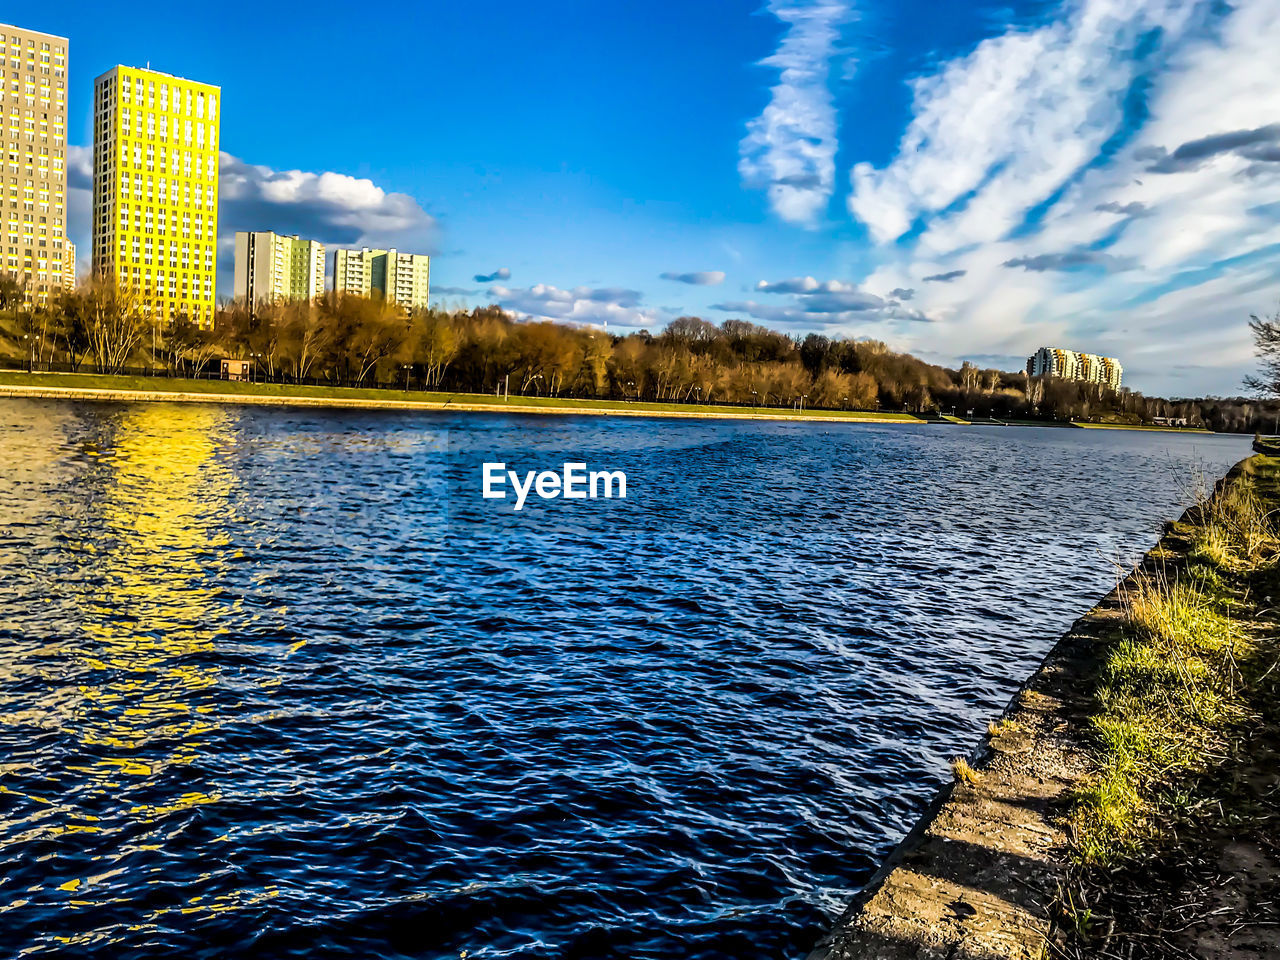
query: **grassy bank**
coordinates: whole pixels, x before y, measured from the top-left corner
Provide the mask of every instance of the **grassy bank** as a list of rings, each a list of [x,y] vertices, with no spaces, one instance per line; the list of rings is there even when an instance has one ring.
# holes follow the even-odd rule
[[[80,390],[142,395],[160,393],[200,395],[216,398],[268,399],[285,403],[294,400],[312,403],[327,401],[343,404],[402,407],[408,403],[431,409],[451,408],[485,410],[513,409],[525,412],[618,414],[693,417],[740,417],[782,419],[822,419],[875,422],[921,422],[918,418],[904,413],[805,409],[801,411],[782,408],[520,396],[504,399],[486,394],[410,391],[364,388],[254,383],[215,380],[82,374],[32,373],[0,371],[0,386],[38,390]]]
[[[1214,432],[1204,428],[1192,427],[1178,427],[1158,425],[1139,425],[1116,423],[1099,423],[1071,421],[1070,426],[1088,429],[1117,430],[1133,430],[1167,432],[1208,434]]]
[[[1171,530],[1161,546],[1121,590],[1121,619],[1098,667],[1090,724],[1097,768],[1076,790],[1070,814],[1074,866],[1062,893],[1067,956],[1199,955],[1196,943],[1221,940],[1222,956],[1275,955],[1280,887],[1280,851],[1277,847],[1280,804],[1274,781],[1280,735],[1278,620],[1273,598],[1280,600],[1280,458],[1254,457],[1213,496],[1206,496]]]

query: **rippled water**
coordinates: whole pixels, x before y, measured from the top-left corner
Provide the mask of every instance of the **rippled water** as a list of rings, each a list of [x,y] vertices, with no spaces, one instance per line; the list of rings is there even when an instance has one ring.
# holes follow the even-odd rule
[[[209,406],[5,403],[0,421],[0,950],[81,957],[741,957],[802,957],[943,781],[949,757],[965,752],[1062,630],[1112,583],[1112,560],[1139,554],[1179,510],[1194,468],[1216,475],[1248,452],[1244,439],[1091,431],[267,411]],[[481,461],[556,468],[567,458],[627,471],[628,500],[533,502],[520,513],[478,496]]]

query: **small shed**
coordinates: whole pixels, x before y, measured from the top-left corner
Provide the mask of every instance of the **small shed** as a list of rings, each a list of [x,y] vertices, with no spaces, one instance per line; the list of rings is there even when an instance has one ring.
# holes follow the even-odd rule
[[[251,361],[236,359],[221,359],[221,380],[246,381],[250,380]]]

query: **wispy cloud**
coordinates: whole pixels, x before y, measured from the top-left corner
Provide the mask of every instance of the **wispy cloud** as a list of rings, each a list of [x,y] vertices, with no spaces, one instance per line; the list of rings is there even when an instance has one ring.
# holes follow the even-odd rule
[[[758,281],[755,287],[757,291],[769,293],[797,293],[801,294],[817,291],[822,285],[813,276],[806,276],[777,281]],[[828,286],[832,285],[843,286],[839,281],[827,281]]]
[[[488,296],[497,304],[516,315],[535,320],[548,320],[585,325],[610,325],[627,328],[656,327],[670,319],[664,313],[642,306],[643,295],[639,291],[623,288],[595,288],[582,286],[566,289],[547,284],[536,284],[530,287],[513,289],[498,284],[488,289]]]
[[[499,280],[508,280],[511,276],[510,268],[502,267],[488,274],[476,274],[473,279],[478,283],[492,283]]]
[[[914,305],[939,321],[925,337],[904,330],[896,345],[949,363],[964,355],[1024,356],[1043,341],[1084,344],[1122,358],[1128,381],[1141,390],[1237,391],[1249,354],[1247,314],[1272,309],[1280,280],[1280,131],[1273,92],[1280,87],[1280,0],[1255,0],[1230,6],[1206,0],[1069,0],[1038,28],[1016,25],[914,81],[913,113],[893,160],[879,168],[857,164],[851,176],[850,211],[876,242],[880,264],[861,284],[879,295],[900,287],[917,289]],[[1189,353],[1197,357],[1197,372],[1174,384],[1173,372]]]
[[[854,18],[851,5],[837,0],[770,0],[767,10],[788,26],[779,48],[761,64],[781,71],[763,113],[747,124],[747,133],[740,143],[739,171],[747,186],[765,189],[772,209],[782,220],[811,227],[820,219],[833,193],[835,182],[835,156],[838,148],[836,107],[830,85],[832,60],[842,55],[839,47],[842,28]],[[850,57],[845,63],[846,73],[852,62]]]
[[[778,296],[781,302],[764,303],[753,300],[723,302],[712,305],[712,309],[723,312],[745,314],[762,321],[786,327],[841,326],[862,326],[882,324],[887,321],[928,321],[923,313],[903,306],[900,301],[907,298],[885,298],[872,294],[852,283],[837,280],[819,281],[815,277],[808,276],[776,281],[759,281],[755,288],[758,292]]]
[[[1003,262],[1003,266],[1010,268],[1020,268],[1030,271],[1042,272],[1047,271],[1064,271],[1092,267],[1108,270],[1116,270],[1123,269],[1127,266],[1126,262],[1117,257],[1098,251],[1080,250],[1061,253],[1052,253],[1012,258]]]
[[[1124,203],[1117,201],[1108,201],[1094,206],[1095,211],[1111,213],[1128,217],[1139,217],[1149,215],[1151,211],[1146,204],[1135,201]]]
[[[1146,168],[1148,172],[1168,174],[1193,170],[1216,157],[1226,154],[1231,154],[1262,163],[1280,163],[1280,124],[1270,124],[1252,129],[1225,132],[1199,138],[1178,146],[1172,153],[1168,153],[1161,147],[1154,147],[1138,152],[1137,157],[1141,159],[1151,158],[1154,162]]]
[[[881,171],[863,162],[853,168],[848,208],[877,241],[886,242],[906,234],[919,219],[954,208],[941,227],[932,226],[928,244],[942,254],[971,243],[998,240],[1020,224],[1030,208],[1048,198],[1094,159],[1125,122],[1125,96],[1156,54],[1139,49],[1157,31],[1169,42],[1184,33],[1198,6],[1186,0],[1079,0],[1066,6],[1067,15],[1033,30],[1014,29],[982,42],[970,53],[913,82],[913,115],[893,163]]]
[[[726,275],[721,271],[696,271],[683,273],[673,272],[665,272],[660,275],[661,279],[697,286],[712,286],[721,284],[724,280]]]

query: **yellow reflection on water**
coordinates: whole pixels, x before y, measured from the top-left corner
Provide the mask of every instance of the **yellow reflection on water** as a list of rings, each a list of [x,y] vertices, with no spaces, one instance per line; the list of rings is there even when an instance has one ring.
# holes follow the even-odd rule
[[[168,882],[161,861],[149,857],[147,866],[124,867],[138,851],[190,853],[173,847],[183,812],[220,800],[212,778],[174,770],[210,755],[209,733],[235,705],[227,697],[219,654],[227,642],[227,626],[245,613],[218,595],[229,566],[236,563],[236,438],[240,414],[234,408],[140,404],[126,407],[32,409],[29,418],[45,425],[42,437],[65,436],[65,444],[31,448],[12,434],[0,435],[0,450],[11,449],[24,463],[6,469],[30,495],[26,504],[0,499],[6,515],[25,525],[64,578],[47,591],[57,605],[41,638],[41,626],[1,672],[76,661],[67,674],[50,672],[50,683],[40,701],[17,704],[0,721],[62,730],[78,758],[63,764],[49,754],[0,765],[0,798],[20,800],[22,813],[0,821],[5,850],[21,855],[35,842],[65,841],[68,858],[48,856],[48,874],[0,902],[0,915],[51,901],[71,910],[108,903],[132,903],[143,886]],[[166,914],[217,913],[269,900],[280,892],[272,885],[186,897],[167,906],[152,904],[116,926],[55,937],[65,944],[110,940],[159,925]]]
[[[231,542],[224,528],[234,479],[215,455],[232,415],[217,407],[173,407],[140,403],[129,408],[118,422],[101,509],[104,552],[97,559],[102,591],[92,598],[84,629],[95,642],[84,658],[103,682],[80,687],[86,706],[78,733],[84,743],[110,749],[94,766],[104,788],[134,778],[156,777],[170,764],[190,762],[209,723],[196,702],[198,692],[217,683],[217,667],[191,664],[189,655],[212,652],[221,629],[211,599],[223,552]],[[171,742],[161,755],[137,756],[139,750],[158,741]],[[179,802],[191,804],[205,801],[192,795]]]
[[[98,418],[93,463],[78,478],[71,497],[83,507],[84,539],[70,548],[83,564],[82,577],[93,586],[79,600],[80,647],[73,652],[82,665],[74,684],[46,704],[45,723],[53,722],[77,739],[83,755],[95,759],[40,772],[63,779],[66,788],[50,797],[23,796],[42,805],[38,814],[0,825],[10,845],[70,834],[105,834],[97,858],[109,861],[139,849],[164,847],[164,839],[152,827],[171,815],[218,799],[216,794],[193,790],[189,781],[166,786],[165,770],[195,760],[213,720],[212,698],[200,694],[220,681],[212,656],[223,633],[220,610],[213,600],[231,540],[226,528],[235,478],[218,456],[236,414],[223,409],[140,404]],[[96,899],[94,887],[121,872],[110,869],[88,877],[49,877],[46,887],[87,899],[69,901],[70,907]],[[4,912],[26,903],[25,899],[0,908]],[[113,847],[110,834],[122,835]]]

